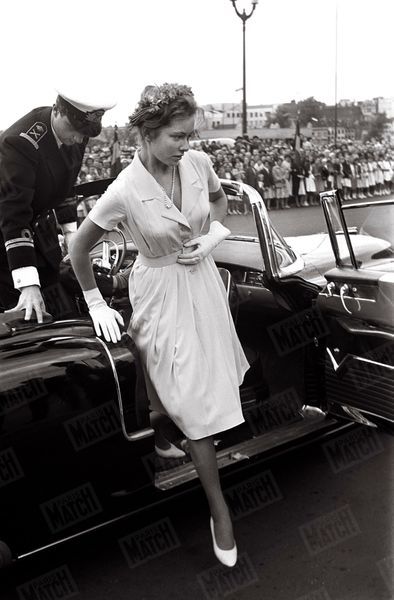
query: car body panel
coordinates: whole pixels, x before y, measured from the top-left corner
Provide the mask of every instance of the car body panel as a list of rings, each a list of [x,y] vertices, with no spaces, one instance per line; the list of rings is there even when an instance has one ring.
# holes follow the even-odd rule
[[[344,410],[354,418],[362,422],[366,419],[373,423],[380,423],[382,419],[387,422],[394,423],[394,295],[393,258],[383,261],[362,263],[352,235],[346,237],[346,251],[336,243],[338,236],[334,231],[335,223],[339,219],[346,225],[346,215],[339,196],[335,191],[321,195],[330,236],[334,239],[333,248],[335,252],[337,267],[326,273],[327,286],[318,295],[317,305],[327,321],[329,333],[326,343],[326,366],[327,398],[333,412]],[[389,203],[377,203],[376,210],[384,209]]]
[[[2,469],[1,512],[8,520],[0,519],[0,539],[13,539],[15,549],[20,553],[29,551],[34,545],[54,542],[66,535],[72,535],[83,526],[91,527],[101,522],[104,513],[107,518],[118,514],[110,495],[122,488],[131,476],[136,489],[141,490],[152,487],[152,481],[142,462],[134,458],[153,451],[153,440],[142,439],[133,445],[127,442],[121,432],[115,377],[106,347],[92,332],[90,321],[52,323],[18,331],[17,321],[11,322],[14,332],[11,336],[0,340],[0,451]],[[136,380],[135,359],[128,347],[121,345],[111,349],[125,403],[130,404],[128,396],[135,390]],[[146,426],[146,421],[139,419],[136,410],[127,412],[128,428],[136,430]],[[32,535],[26,536],[24,531],[30,531]]]

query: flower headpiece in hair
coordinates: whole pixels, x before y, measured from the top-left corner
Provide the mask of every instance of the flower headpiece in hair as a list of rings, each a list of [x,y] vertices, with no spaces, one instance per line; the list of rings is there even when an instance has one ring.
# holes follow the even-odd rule
[[[152,116],[161,110],[164,106],[169,104],[178,97],[189,96],[193,96],[192,89],[188,86],[175,83],[165,83],[159,86],[147,86],[143,92],[140,100],[133,114],[129,117],[130,125],[133,126],[137,124],[144,117]]]

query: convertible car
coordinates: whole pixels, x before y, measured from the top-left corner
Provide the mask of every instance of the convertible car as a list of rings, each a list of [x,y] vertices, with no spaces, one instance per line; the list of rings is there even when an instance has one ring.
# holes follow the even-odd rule
[[[394,258],[387,224],[393,207],[390,201],[344,205],[334,190],[320,195],[328,229],[328,234],[284,239],[271,224],[263,200],[255,189],[237,182],[222,181],[226,193],[244,195],[249,200],[256,228],[255,236],[231,236],[216,249],[214,257],[223,278],[237,330],[251,366],[240,389],[245,423],[215,438],[219,468],[224,475],[267,456],[334,435],[358,422],[367,427],[390,427],[394,419],[393,386],[393,322]],[[49,315],[43,324],[23,321],[23,315],[0,314],[0,566],[115,521],[196,485],[197,475],[188,454],[182,459],[164,459],[156,456],[145,388],[138,353],[132,341],[125,333],[120,344],[111,344],[96,336],[75,281],[65,258],[63,286],[45,300],[59,311],[55,319]],[[107,300],[129,320],[132,311],[125,288],[119,285],[113,294],[112,279],[123,280],[138,254],[129,233],[121,225],[90,252],[97,277],[109,281]],[[81,185],[74,190],[79,200],[101,194],[109,180]],[[173,442],[181,442],[181,433],[169,423]]]

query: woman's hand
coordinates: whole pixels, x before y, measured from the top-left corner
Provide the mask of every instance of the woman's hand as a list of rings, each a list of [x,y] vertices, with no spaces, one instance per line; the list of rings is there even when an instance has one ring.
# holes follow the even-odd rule
[[[120,313],[109,307],[104,301],[104,304],[97,305],[89,310],[97,336],[103,335],[104,339],[108,342],[111,341],[115,343],[121,340],[121,334],[119,325],[124,325],[124,321]]]
[[[103,298],[98,288],[93,288],[90,290],[83,291],[84,298],[89,310],[97,336],[103,336],[106,341],[115,343],[121,339],[121,334],[119,325],[125,325],[122,316],[115,310],[109,307]]]
[[[185,265],[196,264],[208,256],[218,244],[222,241],[231,233],[229,229],[224,226],[218,221],[212,221],[208,234],[200,236],[189,241],[184,244],[184,248],[188,249],[193,247],[197,247],[191,251],[182,252],[178,257],[178,262]]]

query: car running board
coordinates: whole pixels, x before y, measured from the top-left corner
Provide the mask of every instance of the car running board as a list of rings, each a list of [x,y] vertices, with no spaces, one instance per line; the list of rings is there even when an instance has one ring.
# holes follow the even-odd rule
[[[326,429],[330,429],[339,422],[333,418],[328,418],[323,415],[304,418],[301,422],[294,423],[263,434],[254,438],[244,441],[222,450],[218,450],[216,455],[219,469],[235,464],[237,462],[244,461],[263,452],[273,449],[295,440],[309,435],[320,430]],[[197,478],[198,476],[192,461],[171,467],[167,470],[156,472],[154,482],[155,486],[162,491],[171,489]]]

